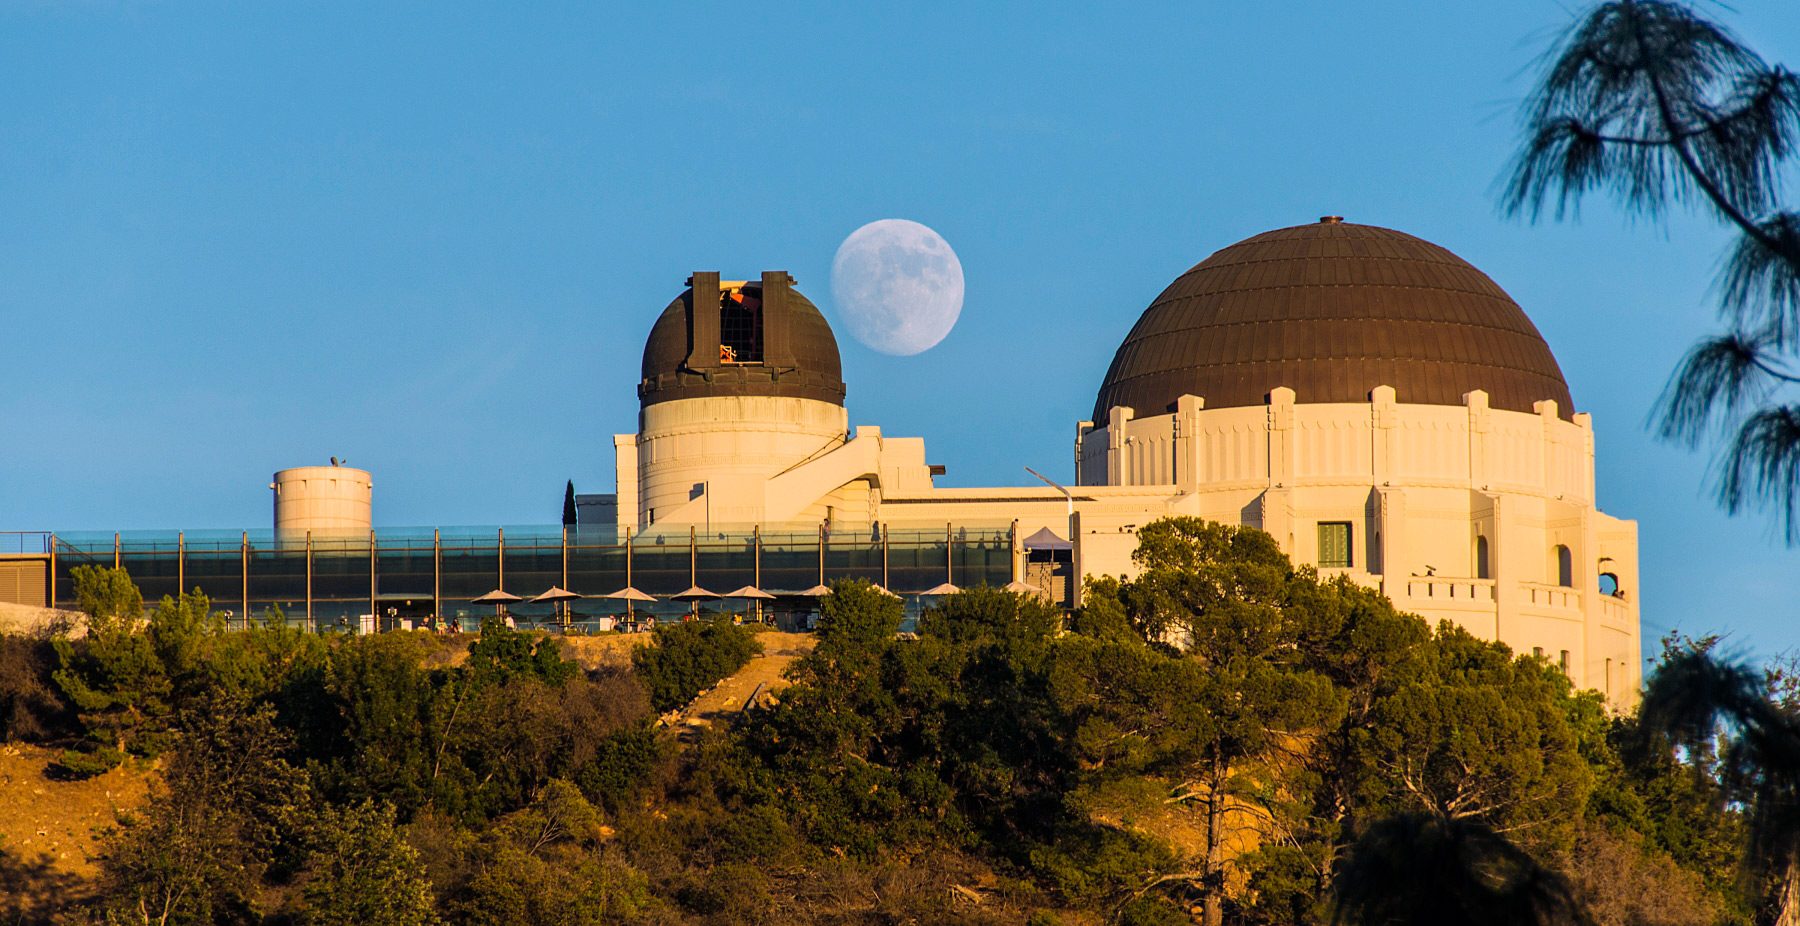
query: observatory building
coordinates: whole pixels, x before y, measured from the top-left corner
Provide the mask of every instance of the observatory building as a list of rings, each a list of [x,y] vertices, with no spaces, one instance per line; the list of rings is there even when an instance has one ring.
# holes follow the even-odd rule
[[[809,608],[816,586],[839,577],[865,577],[916,602],[951,587],[1022,582],[1073,608],[1084,576],[1131,575],[1138,528],[1163,516],[1186,515],[1267,530],[1295,561],[1382,591],[1400,608],[1552,660],[1579,686],[1628,702],[1640,683],[1637,526],[1596,508],[1593,428],[1575,405],[1553,355],[1525,313],[1489,277],[1443,248],[1400,232],[1331,218],[1257,235],[1218,251],[1169,283],[1119,345],[1087,419],[1075,424],[1073,485],[940,488],[923,440],[850,423],[838,346],[828,322],[783,271],[737,281],[697,272],[654,321],[642,353],[637,430],[613,436],[617,493],[577,498],[578,527],[371,529],[371,475],[341,466],[289,469],[275,475],[275,530],[189,533],[46,535],[43,554],[0,555],[0,600],[69,604],[71,569],[82,564],[125,566],[149,598],[195,587],[249,615],[275,606],[316,626],[381,615],[392,621],[471,617],[471,600],[511,600],[526,619],[546,619],[545,594],[617,599],[625,591],[661,597],[640,611],[743,586],[772,593],[776,612]]]
[[[638,432],[614,437],[619,529],[650,534],[758,526],[853,535],[1010,522],[1019,575],[1073,605],[1081,575],[1130,575],[1137,527],[1163,516],[1188,515],[1268,530],[1295,561],[1378,588],[1402,608],[1560,663],[1576,683],[1616,697],[1635,692],[1639,681],[1636,525],[1596,509],[1592,423],[1576,409],[1554,357],[1527,315],[1486,275],[1444,248],[1403,233],[1327,217],[1316,223],[1267,232],[1220,250],[1174,280],[1143,313],[1114,356],[1089,419],[1076,425],[1074,487],[936,488],[923,440],[848,425],[837,345],[826,320],[781,271],[738,283],[700,272],[657,319],[643,352]]]

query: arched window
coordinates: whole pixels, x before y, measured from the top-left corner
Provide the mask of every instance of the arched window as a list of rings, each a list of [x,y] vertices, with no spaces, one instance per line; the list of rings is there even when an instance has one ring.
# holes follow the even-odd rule
[[[1557,560],[1556,566],[1557,570],[1557,585],[1564,587],[1573,587],[1574,581],[1571,550],[1565,545],[1557,545],[1555,549]]]
[[[1475,540],[1475,570],[1477,579],[1492,579],[1490,563],[1489,542],[1485,536],[1478,535]]]
[[[1618,578],[1614,573],[1604,572],[1599,575],[1598,580],[1599,591],[1603,595],[1614,597],[1621,597]]]

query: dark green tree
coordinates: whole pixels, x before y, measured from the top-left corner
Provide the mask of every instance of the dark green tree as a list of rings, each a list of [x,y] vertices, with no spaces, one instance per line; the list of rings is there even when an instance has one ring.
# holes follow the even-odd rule
[[[104,841],[100,903],[109,921],[151,924],[208,924],[254,918],[262,873],[295,852],[310,803],[306,776],[280,757],[289,743],[275,723],[272,708],[251,709],[239,702],[216,700],[190,713],[165,768],[162,787],[153,790],[150,804]]]
[[[1708,641],[1668,653],[1648,680],[1639,716],[1644,730],[1663,751],[1719,756],[1717,776],[1721,796],[1742,810],[1744,833],[1744,876],[1754,888],[1767,885],[1773,921],[1783,926],[1800,923],[1800,714],[1778,696],[1769,673],[1717,658]]]
[[[839,580],[822,600],[817,645],[788,670],[792,683],[771,707],[752,712],[738,741],[743,763],[730,786],[740,807],[778,807],[814,844],[870,861],[889,847],[910,841],[929,841],[934,831],[952,837],[966,828],[951,812],[951,793],[941,780],[939,747],[943,742],[942,707],[955,666],[932,656],[942,648],[928,647],[901,654],[894,639],[904,613],[899,601],[860,580]]]
[[[457,921],[472,926],[597,926],[625,922],[652,906],[647,879],[604,843],[602,816],[570,782],[552,780],[537,801],[501,820],[472,851],[474,876],[452,893]]]
[[[296,733],[298,751],[313,761],[319,789],[333,802],[348,803],[372,798],[394,804],[405,821],[440,797],[440,789],[459,780],[460,762],[448,749],[446,731],[456,721],[453,693],[445,691],[443,681],[420,666],[429,641],[410,634],[384,634],[344,638],[333,647],[328,662],[306,686],[294,692],[287,707]],[[463,810],[460,800],[440,810],[453,816]]]
[[[1265,817],[1297,773],[1304,773],[1304,739],[1337,724],[1345,706],[1331,679],[1306,664],[1300,642],[1317,634],[1309,610],[1288,607],[1289,589],[1297,575],[1270,535],[1256,530],[1179,517],[1155,521],[1140,532],[1140,547],[1133,556],[1143,572],[1118,587],[1124,613],[1147,638],[1174,643],[1183,653],[1179,664],[1168,668],[1160,687],[1172,695],[1168,710],[1192,719],[1154,732],[1150,739],[1160,753],[1145,769],[1171,781],[1171,801],[1196,803],[1204,812],[1206,843],[1186,884],[1199,895],[1208,926],[1222,922],[1228,861],[1224,850],[1236,830],[1263,831]]]
[[[1539,836],[1536,830],[1570,824],[1579,819],[1592,786],[1592,776],[1570,721],[1571,687],[1560,671],[1534,658],[1515,658],[1503,644],[1481,641],[1446,621],[1420,656],[1402,669],[1394,687],[1380,697],[1370,713],[1367,742],[1371,773],[1364,781],[1364,799],[1381,811],[1434,813],[1447,820],[1473,820],[1496,832]]]
[[[288,623],[278,607],[271,607],[260,621],[247,622],[245,630],[229,631],[218,621],[210,624],[198,670],[199,688],[205,692],[225,695],[246,701],[279,701],[294,684],[322,669],[328,657],[327,638]]]
[[[1057,699],[1057,636],[1063,613],[1039,598],[979,586],[944,598],[921,614],[918,625],[919,642],[894,644],[882,672],[883,684],[903,695],[898,706],[908,718],[886,738],[897,755],[914,754],[913,762],[936,762],[939,779],[957,795],[958,812],[995,844],[1020,844],[1052,838],[1075,767],[1068,748],[1069,716]]]
[[[423,926],[437,922],[430,885],[426,879],[416,851],[404,839],[395,824],[393,807],[366,802],[347,806],[325,806],[311,829],[312,854],[307,863],[309,874],[299,921],[310,926]]]
[[[1480,926],[1577,926],[1590,922],[1568,881],[1489,828],[1471,819],[1449,819],[1437,813],[1412,813],[1389,818],[1371,826],[1353,848],[1335,885],[1336,922],[1385,926],[1435,926],[1452,923]]]
[[[119,567],[107,568],[85,565],[71,569],[71,578],[76,596],[78,610],[86,615],[91,628],[96,624],[105,625],[120,621],[136,622],[145,617],[141,593],[124,569]]]
[[[61,668],[54,676],[58,685],[77,707],[96,749],[64,753],[64,766],[80,775],[102,772],[122,762],[126,753],[155,757],[162,749],[182,703],[211,694],[204,655],[207,634],[218,627],[211,619],[209,599],[198,591],[175,598],[165,596],[147,622],[129,615],[133,595],[118,588],[118,571],[89,573],[88,579],[99,585],[91,597],[97,612],[90,614],[89,637],[78,641],[55,641]]]
[[[1509,213],[1570,212],[1588,192],[1609,191],[1630,211],[1658,218],[1673,204],[1696,204],[1736,232],[1738,240],[1725,256],[1717,286],[1726,333],[1698,341],[1677,368],[1658,403],[1657,426],[1660,436],[1693,447],[1716,437],[1721,442],[1716,495],[1731,513],[1767,505],[1775,510],[1790,544],[1800,543],[1800,314],[1800,213],[1786,209],[1775,198],[1781,169],[1795,154],[1800,131],[1800,78],[1781,66],[1768,64],[1726,29],[1681,1],[1610,0],[1585,9],[1561,37],[1524,112],[1525,141],[1515,158],[1501,200]]]
[[[507,627],[499,618],[483,618],[479,639],[469,647],[468,658],[463,667],[465,676],[476,685],[498,684],[521,678],[532,678],[551,686],[558,686],[580,674],[580,668],[574,661],[563,659],[559,642],[547,635],[534,640],[532,634]]]
[[[678,709],[690,703],[698,694],[746,665],[763,648],[753,631],[733,623],[729,614],[722,614],[711,620],[658,625],[653,631],[651,644],[634,646],[632,661],[640,679],[650,694],[652,704],[660,713]]]
[[[1378,708],[1409,674],[1408,665],[1424,656],[1432,635],[1421,618],[1398,612],[1384,595],[1341,577],[1321,583],[1302,570],[1290,582],[1283,607],[1303,615],[1298,649],[1305,665],[1332,681],[1346,705],[1338,725],[1311,739],[1302,759],[1303,769],[1288,777],[1283,800],[1271,800],[1270,839],[1241,862],[1251,873],[1248,904],[1257,915],[1307,922],[1316,917],[1343,853],[1363,829],[1390,809],[1370,805],[1368,782],[1384,775],[1368,746]]]
[[[569,480],[566,485],[562,511],[562,524],[565,529],[573,531],[578,525],[578,509],[572,480]]]

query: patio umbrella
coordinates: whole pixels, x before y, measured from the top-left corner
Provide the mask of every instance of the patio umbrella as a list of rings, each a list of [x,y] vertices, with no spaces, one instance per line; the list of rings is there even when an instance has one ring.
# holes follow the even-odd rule
[[[749,600],[753,602],[755,618],[759,623],[762,619],[761,610],[761,602],[765,600],[772,600],[776,597],[752,585],[746,585],[734,591],[726,593],[723,597]]]
[[[702,600],[718,600],[721,596],[696,585],[672,596],[674,600],[691,602],[693,615],[697,618],[698,602]]]
[[[628,619],[632,618],[634,602],[655,602],[656,598],[630,586],[623,589],[603,596],[604,598],[627,601]]]
[[[805,591],[797,591],[793,594],[802,598],[823,598],[827,595],[832,595],[832,589],[827,586],[815,586]]]
[[[883,586],[879,584],[872,584],[870,588],[880,594],[892,598],[901,598],[901,596],[887,589]]]
[[[554,586],[550,589],[530,600],[534,603],[543,602],[550,602],[560,610],[566,618],[566,601],[577,600],[585,596]]]
[[[513,595],[497,589],[481,596],[471,599],[471,603],[491,603],[495,605],[497,618],[502,614],[502,608],[504,604],[524,600],[521,596]]]
[[[1029,584],[1018,580],[1014,580],[1003,586],[1003,590],[1014,593],[1041,596],[1045,595],[1044,590],[1038,586]]]
[[[961,589],[953,584],[948,582],[944,582],[919,594],[923,596],[939,596],[959,593]]]

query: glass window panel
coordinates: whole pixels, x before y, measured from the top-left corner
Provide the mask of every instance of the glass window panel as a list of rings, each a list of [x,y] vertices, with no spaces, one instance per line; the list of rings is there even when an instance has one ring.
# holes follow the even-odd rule
[[[850,538],[840,535],[831,537],[825,549],[825,585],[840,579],[863,579],[875,584],[882,583],[882,552],[880,543],[863,537]]]
[[[619,590],[627,585],[624,547],[617,545],[597,545],[593,546],[571,546],[569,553],[569,590],[588,596],[605,595]],[[575,602],[577,609],[600,607],[605,606],[586,602]],[[603,610],[596,613],[611,613]]]
[[[785,537],[765,538],[762,551],[762,587],[766,590],[800,591],[819,584],[819,549],[816,538],[805,539]]]
[[[684,590],[692,584],[690,574],[689,547],[684,538],[678,543],[671,537],[661,544],[654,541],[633,544],[633,586],[652,595],[670,595]]]
[[[315,618],[318,614],[317,601],[339,601],[360,602],[360,608],[356,613],[368,613],[372,590],[371,559],[367,542],[325,543],[315,540],[312,560],[313,592],[315,603]]]
[[[243,581],[240,543],[240,547],[229,552],[215,551],[198,552],[190,550],[186,556],[184,585],[188,591],[198,587],[211,601],[212,610],[231,610],[242,614]]]
[[[947,548],[941,533],[934,539],[899,539],[900,532],[890,532],[888,550],[889,589],[896,592],[918,592],[937,586],[947,580]]]
[[[292,617],[297,613],[292,604],[297,604],[300,617],[304,615],[306,592],[306,552],[303,545],[282,545],[265,547],[253,547],[250,568],[250,590],[253,610],[259,613],[273,601]]]
[[[560,538],[540,538],[517,543],[509,538],[506,545],[505,591],[528,599],[556,587],[560,587],[562,582],[562,563]]]
[[[498,585],[498,559],[495,541],[490,539],[484,542],[463,540],[453,547],[447,539],[441,554],[441,590],[444,614],[452,614],[451,602],[466,602],[494,590]]]
[[[121,554],[120,563],[140,590],[146,605],[152,606],[162,598],[179,594],[178,557],[172,549],[166,552],[147,552],[135,551]]]
[[[377,536],[377,593],[381,599],[397,598],[430,599],[433,593],[434,573],[433,550],[431,541],[406,538],[384,538]]]
[[[1004,586],[1011,581],[1011,543],[1003,543],[971,533],[968,539],[959,535],[954,544],[955,567],[952,581],[960,587],[971,588],[984,584],[994,587]]]
[[[700,544],[697,553],[699,585],[714,592],[724,593],[755,583],[755,545],[752,538],[746,537],[739,540]],[[737,609],[741,602],[729,603],[729,609]]]

